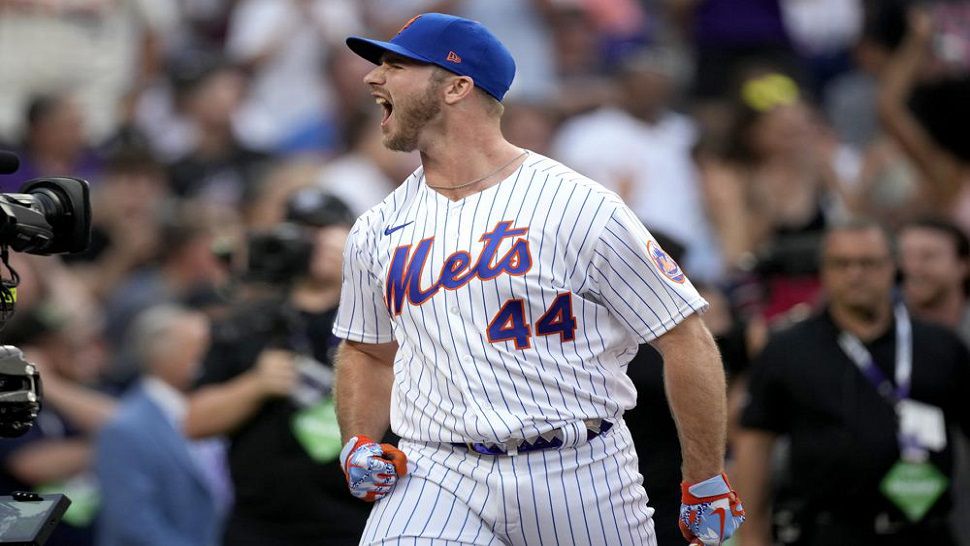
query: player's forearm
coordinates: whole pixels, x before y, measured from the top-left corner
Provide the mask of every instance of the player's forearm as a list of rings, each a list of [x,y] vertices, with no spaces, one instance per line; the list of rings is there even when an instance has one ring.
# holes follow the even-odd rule
[[[388,354],[365,352],[364,347],[359,344],[345,342],[340,347],[337,357],[335,392],[336,411],[343,441],[345,442],[354,435],[365,435],[374,439],[380,439],[388,430],[390,419],[390,400],[394,376],[393,369],[393,351],[388,361]]]
[[[261,407],[265,397],[253,372],[249,372],[223,384],[203,387],[190,398],[189,407],[183,427],[186,435],[191,438],[200,438],[232,432],[257,411]]]
[[[671,410],[678,428],[683,458],[683,479],[688,482],[702,481],[723,472],[726,438],[726,382],[719,354],[712,337],[698,317],[694,315],[657,340],[656,345],[663,355],[665,386]]]
[[[770,464],[771,454],[775,439],[774,435],[766,432],[747,429],[743,429],[738,434],[735,446],[737,458],[735,466],[734,478],[738,493],[743,498],[747,519],[746,525],[742,527],[740,536],[744,545],[758,546],[771,544],[769,492],[770,484]]]

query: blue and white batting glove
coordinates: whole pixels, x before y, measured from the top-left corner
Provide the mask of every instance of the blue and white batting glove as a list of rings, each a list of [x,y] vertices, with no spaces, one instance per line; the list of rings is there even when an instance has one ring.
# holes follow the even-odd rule
[[[407,458],[404,453],[391,444],[378,444],[366,436],[360,435],[350,438],[341,450],[340,459],[350,491],[356,497],[369,502],[377,501],[389,493],[399,478],[407,474]]]
[[[680,509],[679,527],[684,537],[693,545],[718,546],[733,535],[745,520],[745,513],[739,498],[729,485],[726,475],[722,474],[695,484],[682,483],[682,503]]]

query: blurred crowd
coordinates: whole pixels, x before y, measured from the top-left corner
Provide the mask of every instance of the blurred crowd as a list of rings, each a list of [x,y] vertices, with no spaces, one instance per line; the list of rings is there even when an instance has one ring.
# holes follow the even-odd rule
[[[19,153],[20,172],[0,177],[0,191],[15,192],[25,180],[45,176],[78,176],[91,184],[94,232],[88,251],[63,257],[11,256],[21,280],[17,314],[0,339],[23,348],[45,381],[45,405],[35,428],[24,438],[0,443],[0,490],[67,491],[74,503],[52,544],[217,544],[227,527],[226,544],[289,544],[354,543],[353,530],[366,514],[344,490],[333,447],[329,328],[339,292],[340,249],[354,218],[380,201],[419,164],[418,155],[387,151],[381,144],[380,111],[361,79],[371,67],[343,45],[350,33],[387,39],[416,13],[438,10],[478,20],[494,31],[517,59],[517,75],[505,102],[504,130],[510,142],[556,159],[617,192],[665,244],[714,306],[705,318],[718,340],[732,379],[733,431],[739,428],[749,366],[777,330],[803,319],[823,304],[827,286],[819,267],[825,232],[849,218],[866,216],[894,232],[907,228],[902,273],[913,314],[945,325],[970,343],[966,285],[970,267],[970,138],[970,1],[955,0],[0,0],[0,147]],[[310,265],[298,272],[254,270],[247,252],[281,268],[290,246],[309,239]],[[292,311],[257,324],[268,300]],[[642,379],[641,396],[662,395],[658,375]],[[279,248],[253,247],[254,232],[272,233]],[[306,399],[291,394],[308,381],[324,386]],[[317,487],[326,509],[305,509]],[[278,230],[284,221],[299,227],[295,239]],[[334,465],[319,482],[313,464]]]

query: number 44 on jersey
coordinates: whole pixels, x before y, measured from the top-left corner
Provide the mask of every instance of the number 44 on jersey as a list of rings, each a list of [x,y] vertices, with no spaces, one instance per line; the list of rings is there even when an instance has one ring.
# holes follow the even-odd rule
[[[488,340],[493,343],[513,340],[516,349],[522,350],[531,348],[532,331],[525,315],[525,305],[523,299],[513,298],[505,302],[488,325],[487,330]],[[577,325],[576,318],[573,313],[571,292],[566,292],[558,295],[552,302],[542,316],[535,321],[535,335],[540,336],[559,334],[561,342],[574,341]]]

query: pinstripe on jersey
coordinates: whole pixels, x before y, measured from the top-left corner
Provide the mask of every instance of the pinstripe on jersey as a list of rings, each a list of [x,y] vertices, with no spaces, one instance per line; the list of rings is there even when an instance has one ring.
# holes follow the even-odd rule
[[[551,159],[532,152],[519,169],[502,182],[455,202],[426,187],[420,167],[392,194],[356,222],[345,250],[343,290],[334,334],[342,338],[369,343],[398,341],[391,406],[392,429],[403,438],[421,442],[495,442],[532,437],[585,419],[618,418],[635,403],[635,391],[624,370],[639,345],[661,335],[691,313],[704,309],[707,304],[660,249],[642,224],[615,194]],[[503,333],[499,341],[489,341],[489,331]],[[569,335],[570,317],[575,317],[574,335]]]

